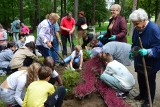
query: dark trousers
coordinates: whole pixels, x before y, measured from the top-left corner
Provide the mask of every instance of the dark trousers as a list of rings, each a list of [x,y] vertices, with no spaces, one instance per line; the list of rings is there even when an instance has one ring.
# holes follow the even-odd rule
[[[41,53],[44,58],[49,57],[47,56],[52,56],[51,53],[50,49],[48,48],[43,47],[45,46],[39,45],[35,47],[37,47],[37,48]]]
[[[53,85],[54,85],[56,80],[54,79],[56,78],[51,77],[49,81],[48,82],[52,84]]]
[[[53,106],[57,107],[61,107],[65,96],[66,92],[65,88],[62,86],[61,86],[51,95],[50,95],[44,104],[44,107],[55,107]]]
[[[71,35],[71,43],[70,43],[70,39],[69,35],[64,35],[62,34],[61,36],[63,48],[62,54],[65,55],[67,55],[67,38],[70,44],[73,44],[72,45],[72,50],[71,51],[75,50],[74,49],[73,35]]]
[[[59,61],[59,56],[58,56],[58,53],[59,53],[59,42],[58,42],[58,39],[54,39],[52,43],[53,48],[51,48],[51,54],[52,54],[52,57],[56,63],[59,63],[60,61]],[[55,52],[55,51],[57,51]],[[54,49],[53,49],[54,48]]]
[[[144,99],[146,101],[148,101],[148,96],[146,82],[145,75],[142,73],[137,73],[137,77],[138,81],[140,94]],[[152,103],[153,103],[155,94],[156,86],[156,80],[155,82],[156,78],[156,73],[148,75],[148,79],[149,83],[150,91]]]
[[[83,38],[82,50],[83,48],[84,50],[86,45],[87,47],[87,44],[91,41],[89,40],[90,39],[86,40]]]

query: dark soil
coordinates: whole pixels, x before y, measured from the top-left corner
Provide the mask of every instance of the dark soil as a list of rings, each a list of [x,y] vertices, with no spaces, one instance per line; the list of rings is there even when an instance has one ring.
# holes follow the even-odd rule
[[[80,99],[75,97],[74,94],[72,94],[68,96],[66,96],[64,101],[62,107],[106,107],[106,105],[103,100],[103,99],[100,94],[96,91],[97,92],[94,92],[82,99]],[[65,66],[59,66],[59,65],[55,67],[56,70],[62,77],[63,73],[63,72],[65,68]],[[80,72],[78,73],[82,74],[83,70],[76,70],[76,72]],[[80,78],[79,82],[83,82],[82,78]]]

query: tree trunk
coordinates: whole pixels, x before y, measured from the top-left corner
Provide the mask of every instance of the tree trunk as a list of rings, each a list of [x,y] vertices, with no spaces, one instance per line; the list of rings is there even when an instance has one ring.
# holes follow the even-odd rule
[[[96,0],[92,0],[93,4],[92,11],[92,16],[91,25],[94,25],[95,21],[95,10]]]
[[[74,18],[76,22],[78,18],[77,14],[78,16],[78,0],[74,0]]]
[[[23,22],[23,0],[20,0],[20,21]]]
[[[66,0],[64,0],[64,14],[66,14]]]
[[[115,4],[119,4],[120,2],[120,0],[115,0]]]
[[[156,21],[156,25],[157,23],[160,28],[160,12]]]
[[[63,16],[63,0],[61,0],[61,20]]]
[[[160,0],[156,0],[155,3],[155,23],[157,21],[160,8],[159,10],[159,7],[160,3],[158,1]]]
[[[129,36],[132,36],[133,34],[134,27],[132,22],[130,22],[130,29]],[[134,0],[133,3],[132,11],[136,10],[137,8],[138,0]]]
[[[37,13],[38,11],[37,15],[38,13],[38,23],[40,23],[40,0],[38,0]]]
[[[122,17],[124,13],[124,5],[126,4],[123,4],[127,1],[125,0],[122,1],[124,2],[121,2],[121,13],[120,13]]]
[[[57,10],[56,5],[56,0],[54,0],[54,13],[56,13],[56,8]]]

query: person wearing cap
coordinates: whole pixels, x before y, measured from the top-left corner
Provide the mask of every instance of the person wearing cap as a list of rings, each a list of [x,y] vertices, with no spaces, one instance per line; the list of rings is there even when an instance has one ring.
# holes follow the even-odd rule
[[[86,17],[84,17],[84,12],[82,11],[79,12],[79,17],[77,23],[76,24],[78,32],[78,44],[81,45],[81,37],[84,37],[86,35],[87,31],[86,32],[87,26],[86,21]]]
[[[74,44],[73,39],[74,35],[72,34],[74,34],[75,26],[75,21],[73,17],[72,19],[72,13],[70,12],[68,12],[66,16],[62,18],[60,25],[61,40],[62,40],[63,49],[62,53],[63,57],[66,57],[67,55],[67,38],[70,43],[71,46],[72,44],[71,48],[72,47],[71,51],[75,50],[74,49]],[[71,42],[70,39],[70,35],[71,37]]]
[[[107,28],[107,31],[104,35],[102,40],[104,39],[107,41],[102,43],[104,43],[104,44],[110,41],[116,41],[123,42],[127,42],[126,33],[127,35],[127,24],[125,19],[121,16],[120,17],[121,6],[118,4],[113,4],[111,7],[111,19],[109,20],[109,24]]]

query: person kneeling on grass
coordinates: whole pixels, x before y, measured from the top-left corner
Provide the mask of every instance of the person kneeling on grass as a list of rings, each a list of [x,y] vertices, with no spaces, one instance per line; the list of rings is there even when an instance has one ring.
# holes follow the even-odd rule
[[[72,67],[74,66],[72,65],[79,66],[80,71],[82,69],[83,57],[83,53],[82,49],[80,45],[76,45],[74,50],[71,55],[64,59],[64,62],[61,63],[61,65],[64,65],[64,63],[69,63],[69,68],[70,66],[71,70],[76,70]]]
[[[100,79],[105,83],[115,89],[117,92],[118,97],[124,97],[130,93],[128,92],[132,89],[135,84],[135,80],[133,76],[124,65],[119,62],[115,60],[113,60],[112,55],[111,55],[108,53],[104,53],[103,56],[103,62],[105,63],[106,67],[105,71],[101,74]]]
[[[25,88],[27,88],[31,82],[35,81],[39,78],[37,78],[38,70],[40,69],[41,65],[38,63],[35,63],[31,64],[29,67],[25,68],[27,67],[22,67],[21,70],[15,72],[8,76],[4,82],[0,85],[0,99],[5,103],[11,106],[12,107],[21,107],[23,102],[25,92]]]
[[[27,91],[24,99],[23,106],[21,107],[61,107],[63,102],[64,96],[65,98],[66,91],[64,87],[62,86],[60,86],[55,92],[54,86],[51,84],[47,82],[50,80],[50,79],[52,75],[52,69],[46,66],[43,66],[38,72],[39,81],[34,81],[36,82],[31,83],[27,89]]]

